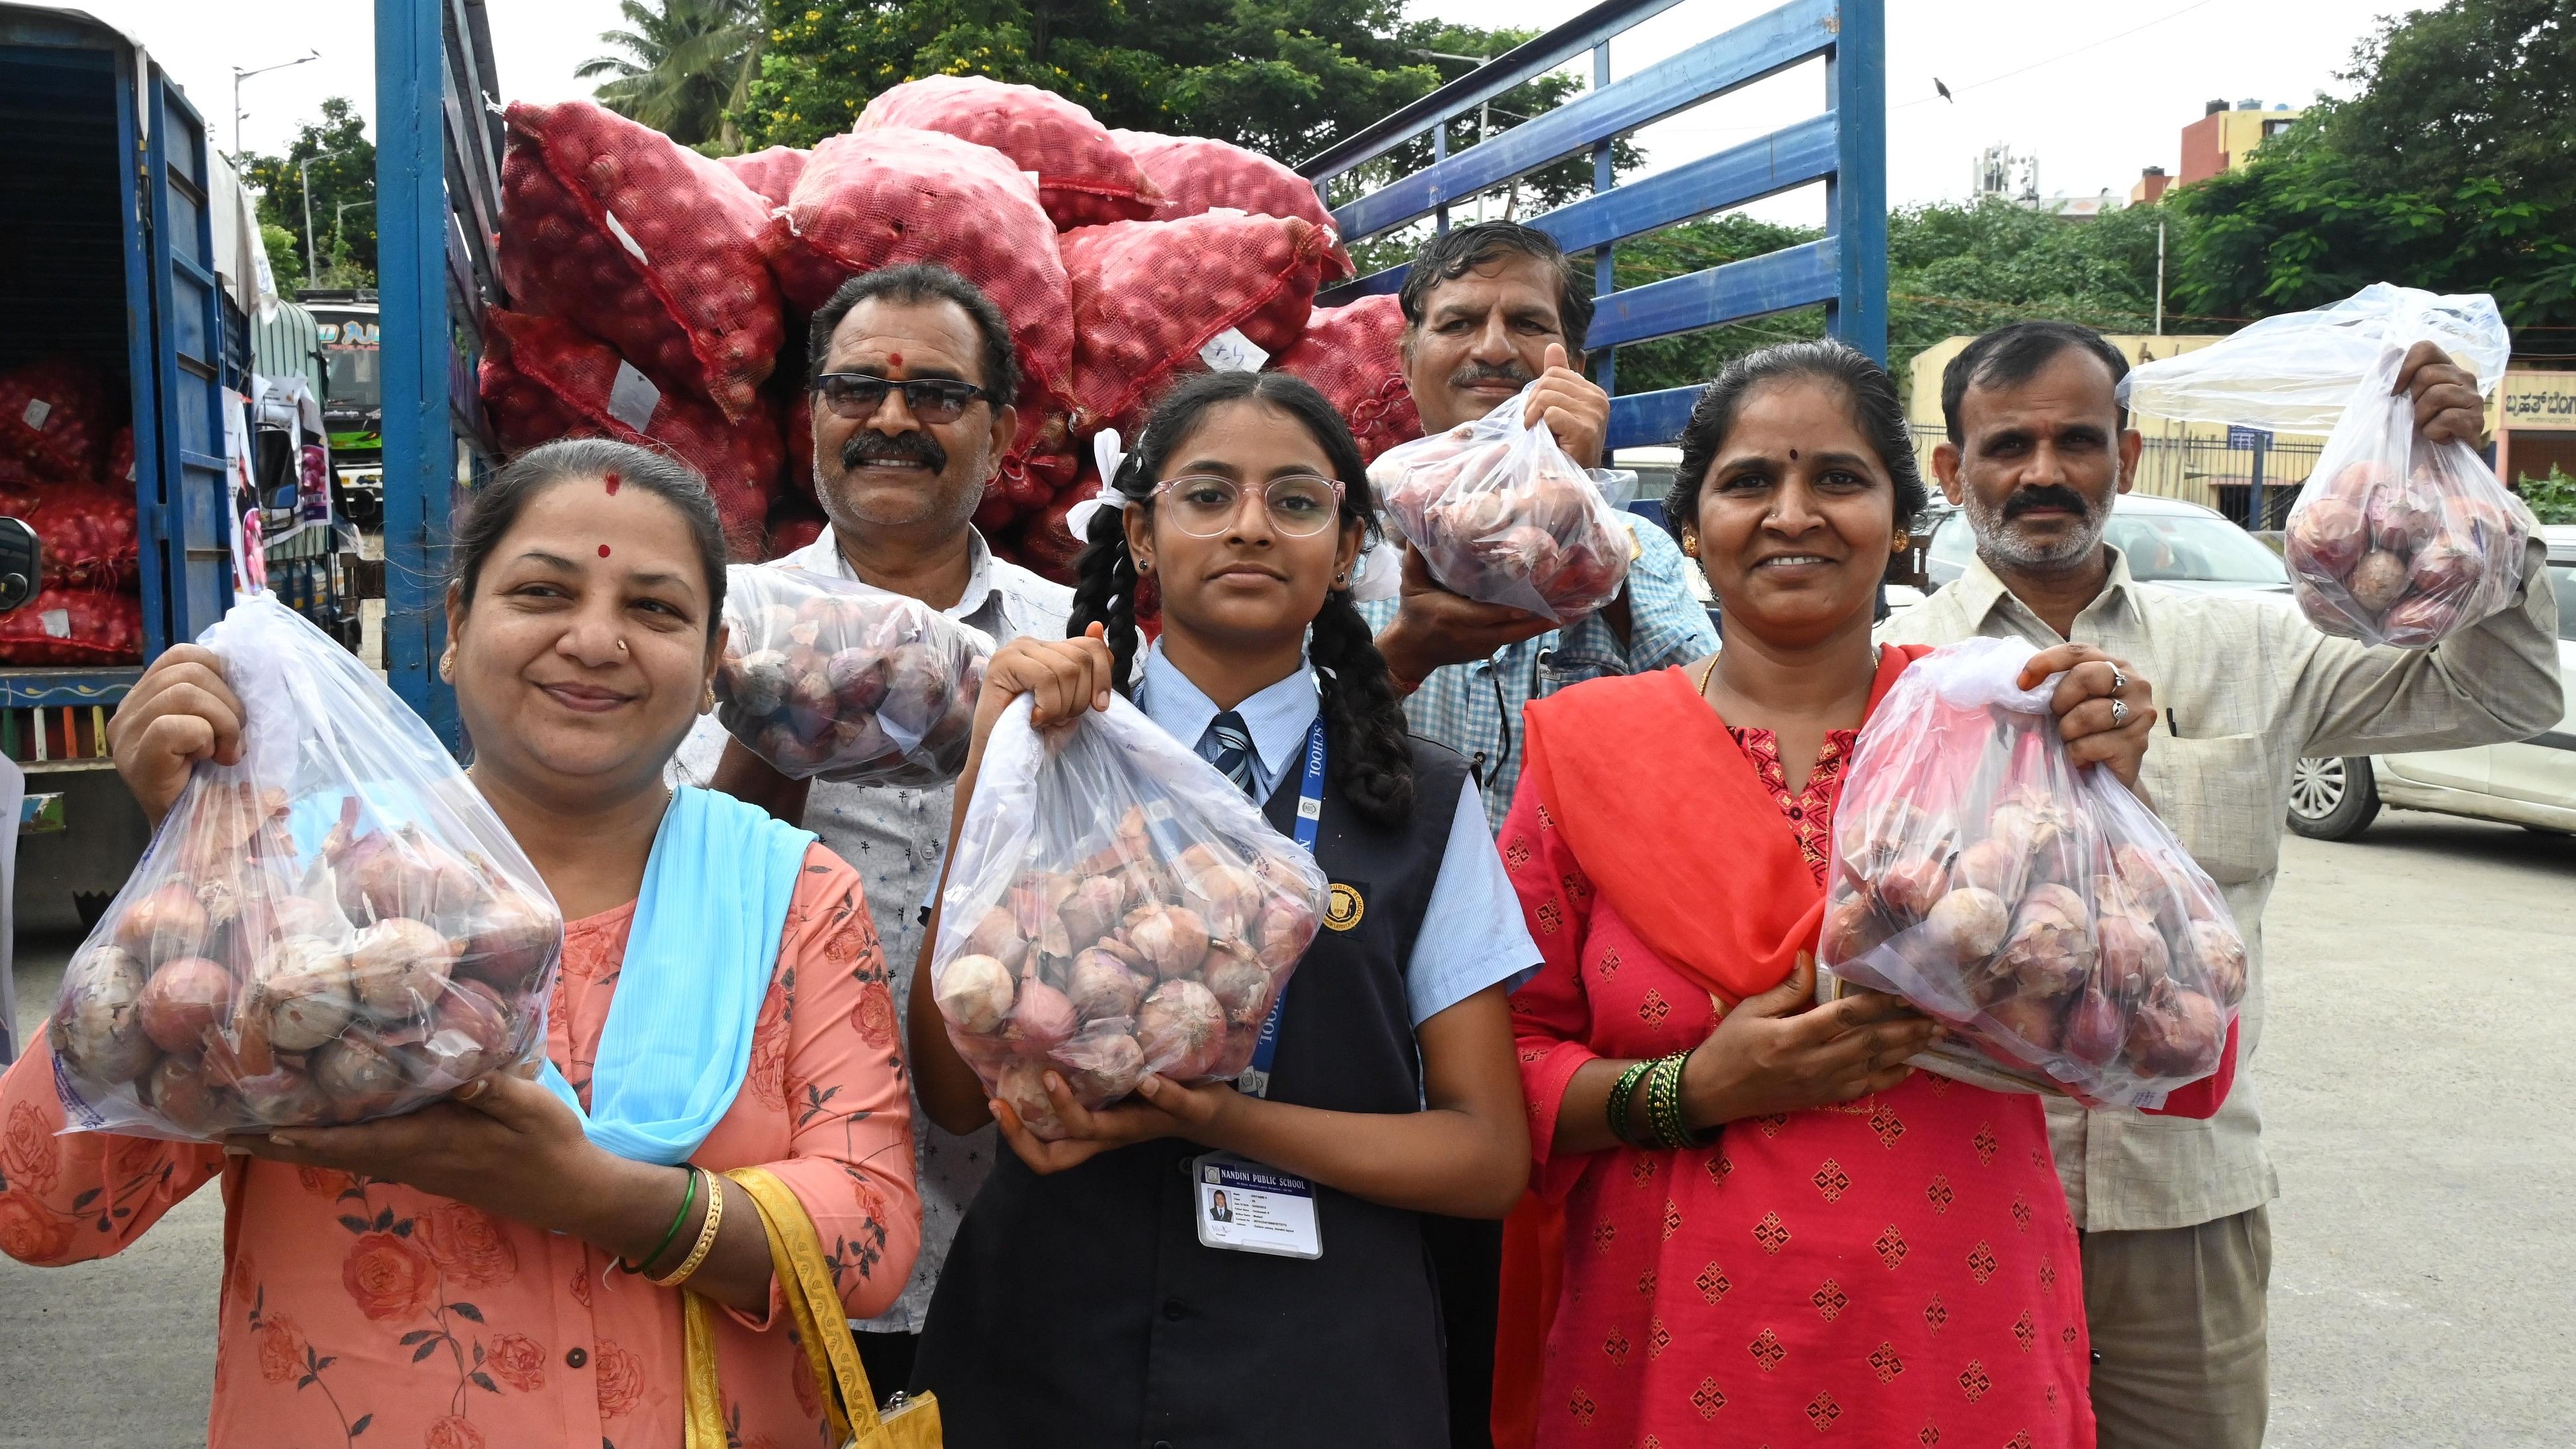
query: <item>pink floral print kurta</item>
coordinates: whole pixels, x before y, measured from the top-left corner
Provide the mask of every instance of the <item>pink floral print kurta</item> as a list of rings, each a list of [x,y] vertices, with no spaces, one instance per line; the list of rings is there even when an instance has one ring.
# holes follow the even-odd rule
[[[107,1134],[64,1135],[50,1054],[41,1041],[0,1080],[0,1251],[42,1267],[114,1254],[207,1180],[220,1177],[227,1211],[210,1449],[520,1449],[521,1445],[677,1449],[683,1443],[681,1295],[619,1271],[599,1248],[388,1182],[237,1157],[213,1147]],[[693,1159],[710,1170],[765,1164],[794,1190],[814,1222],[850,1314],[880,1312],[905,1285],[919,1236],[905,1073],[883,959],[854,872],[817,845],[793,901],[742,1092]],[[719,1379],[733,1445],[782,1449],[826,1443],[816,1386],[775,1291],[767,1314],[719,1316]],[[634,911],[632,905],[572,923],[550,1011],[548,1053],[585,1100]]]

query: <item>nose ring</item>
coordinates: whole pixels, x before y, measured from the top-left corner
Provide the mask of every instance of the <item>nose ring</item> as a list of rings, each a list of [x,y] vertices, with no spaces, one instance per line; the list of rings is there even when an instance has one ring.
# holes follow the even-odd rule
[[[621,639],[617,641],[616,647],[622,653],[628,652],[629,648],[627,641]]]

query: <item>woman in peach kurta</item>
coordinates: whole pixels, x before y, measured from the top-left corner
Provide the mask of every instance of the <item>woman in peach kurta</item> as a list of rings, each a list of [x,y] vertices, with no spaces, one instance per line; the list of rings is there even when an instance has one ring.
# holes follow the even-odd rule
[[[97,1259],[120,1250],[210,1179],[221,1178],[227,1218],[210,1444],[274,1446],[355,1443],[458,1449],[607,1444],[629,1449],[680,1445],[681,1297],[614,1268],[609,1254],[579,1241],[393,1183],[224,1153],[221,1147],[101,1134],[63,1135],[50,1053],[40,1045],[0,1078],[0,1251],[40,1267]],[[903,1286],[917,1238],[904,1081],[885,970],[854,871],[817,846],[795,900],[740,1096],[691,1160],[715,1171],[761,1163],[780,1173],[813,1218],[850,1315],[879,1312]],[[818,1444],[822,1416],[809,1363],[785,1332],[774,1290],[770,1313],[719,1318],[719,1386],[743,1444]],[[548,1054],[584,1097],[626,943],[633,904],[571,923],[548,1020]]]
[[[919,1234],[904,1073],[885,969],[856,874],[825,848],[738,803],[666,787],[665,766],[708,697],[721,637],[724,541],[705,483],[683,466],[640,448],[591,440],[533,449],[480,489],[456,531],[444,675],[475,753],[470,778],[526,853],[569,920],[545,1049],[591,1122],[543,1085],[503,1071],[404,1117],[192,1144],[62,1129],[50,1049],[38,1048],[0,1079],[0,1250],[35,1265],[77,1262],[119,1251],[185,1196],[219,1175],[227,1209],[211,1449],[322,1445],[678,1449],[683,1443],[683,1293],[647,1280],[689,1266],[685,1288],[718,1305],[716,1371],[730,1446],[818,1445],[826,1436],[817,1383],[782,1309],[761,1214],[722,1170],[760,1164],[786,1182],[816,1229],[849,1314],[879,1312],[906,1282]],[[139,680],[109,732],[119,772],[155,820],[170,810],[196,759],[239,757],[242,710],[214,653],[179,645]],[[634,1099],[661,1079],[622,1055],[609,1016],[622,994],[630,1016],[741,1026],[730,1050],[684,1046],[712,1068],[746,1062],[741,1078],[716,1074],[686,1114]],[[706,912],[698,882],[781,914],[678,938],[628,942],[642,896],[666,917]]]

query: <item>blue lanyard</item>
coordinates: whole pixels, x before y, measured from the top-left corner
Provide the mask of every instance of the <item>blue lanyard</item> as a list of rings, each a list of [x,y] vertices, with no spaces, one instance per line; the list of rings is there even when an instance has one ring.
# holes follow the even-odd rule
[[[1325,723],[1320,713],[1309,729],[1304,756],[1304,769],[1293,831],[1297,843],[1313,853],[1319,833],[1326,755]],[[1249,1068],[1237,1080],[1238,1089],[1254,1097],[1265,1097],[1277,1045],[1286,992],[1283,985],[1263,1023]]]

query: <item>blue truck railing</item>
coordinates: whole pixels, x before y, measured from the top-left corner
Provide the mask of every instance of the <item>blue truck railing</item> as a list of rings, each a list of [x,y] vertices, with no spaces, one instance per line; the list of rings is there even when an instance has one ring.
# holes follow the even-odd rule
[[[499,214],[500,125],[489,107],[499,96],[484,0],[375,0],[378,110],[377,161],[386,579],[385,664],[392,688],[454,747],[462,741],[451,691],[431,667],[445,646],[441,573],[450,519],[463,489],[487,474],[496,455],[480,413],[476,380],[484,306],[500,297],[494,260]]]
[[[1598,378],[1615,391],[1615,346],[1822,303],[1830,333],[1883,361],[1886,353],[1885,0],[1794,0],[1615,81],[1609,79],[1609,43],[1679,0],[1606,0],[1568,23],[1511,50],[1302,163],[1299,169],[1330,205],[1330,183],[1430,133],[1433,161],[1332,209],[1345,243],[1363,241],[1430,218],[1445,228],[1448,206],[1569,157],[1592,156],[1594,195],[1527,219],[1572,254],[1593,252],[1598,308],[1587,340]],[[1616,242],[1818,181],[1826,187],[1826,235],[1815,241],[1621,291],[1611,284]],[[1612,174],[1611,147],[1621,135],[1818,58],[1825,71],[1826,109],[1762,137],[1635,182],[1618,184]],[[1593,88],[1541,115],[1453,153],[1447,146],[1448,123],[1589,51],[1593,62]],[[1697,390],[1685,387],[1617,397],[1607,440],[1611,448],[1668,442],[1679,434]],[[1326,306],[1400,288],[1405,267],[1367,275],[1318,296]]]

